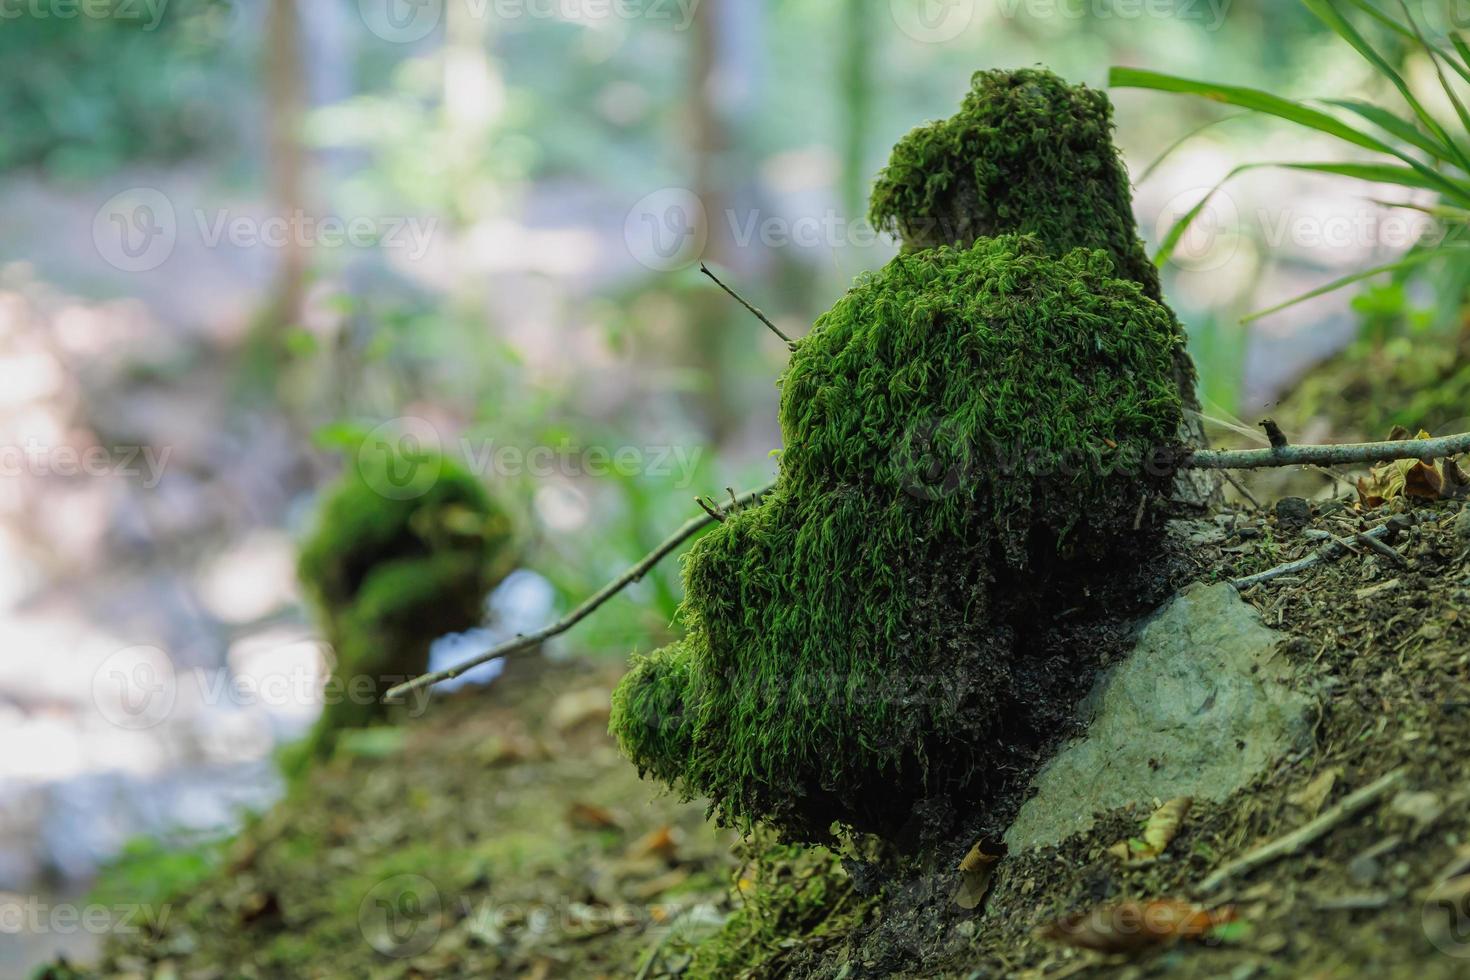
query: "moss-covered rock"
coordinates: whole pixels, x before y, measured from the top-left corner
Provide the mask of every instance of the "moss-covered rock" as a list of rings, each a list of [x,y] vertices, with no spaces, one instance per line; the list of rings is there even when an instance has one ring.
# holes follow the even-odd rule
[[[900,236],[911,250],[947,244],[965,248],[978,238],[1017,233],[1034,234],[1057,254],[1079,247],[1104,250],[1112,258],[1116,275],[1138,282],[1150,298],[1161,299],[1158,275],[1138,238],[1127,171],[1112,140],[1112,107],[1105,94],[1082,85],[1072,86],[1051,72],[1040,69],[978,71],[957,115],[913,129],[895,148],[874,189],[869,212],[875,226]]]
[[[780,419],[785,442],[777,486],[762,502],[728,518],[695,545],[685,561],[685,640],[638,661],[614,696],[612,730],[639,769],[710,801],[720,816],[744,827],[764,819],[803,839],[824,840],[832,820],[862,830],[892,833],[929,796],[978,796],[1036,740],[1036,703],[1067,665],[1026,656],[1023,641],[1061,584],[1111,576],[1153,549],[1154,527],[1140,504],[1169,478],[1145,462],[1176,439],[1182,406],[1171,376],[1178,336],[1173,318],[1134,282],[1114,277],[1109,254],[1079,249],[1056,258],[1035,237],[1006,237],[906,254],[858,282],[797,345],[782,383]]]
[[[1127,170],[1113,139],[1112,107],[1105,93],[1067,82],[1045,69],[978,71],[957,115],[916,128],[897,144],[870,197],[870,216],[875,226],[901,237],[907,250],[945,245],[966,248],[982,235],[1033,234],[1057,256],[1075,248],[1101,249],[1113,259],[1115,275],[1137,282],[1149,298],[1163,303],[1158,271],[1147,255],[1137,231]],[[1202,446],[1206,439],[1199,415],[1196,368],[1186,349],[1184,329],[1177,325],[1174,377],[1186,412],[1179,433],[1181,441]],[[1219,481],[1215,474],[1187,470],[1180,473],[1170,493],[1176,502],[1199,509],[1218,497]]]
[[[427,451],[411,455],[392,451],[362,453],[325,495],[314,531],[301,548],[297,572],[336,658],[323,715],[314,732],[286,768],[297,770],[311,757],[330,754],[336,730],[370,724],[388,710],[379,699],[389,686],[426,671],[430,645],[439,636],[472,628],[481,622],[486,594],[513,568],[517,557],[513,522],[476,477],[447,457]]]

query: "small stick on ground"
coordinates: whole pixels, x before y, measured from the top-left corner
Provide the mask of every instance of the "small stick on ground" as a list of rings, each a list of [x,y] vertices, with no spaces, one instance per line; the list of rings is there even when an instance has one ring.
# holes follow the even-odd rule
[[[1196,891],[1202,894],[1212,892],[1229,879],[1239,876],[1280,858],[1296,854],[1323,836],[1339,824],[1360,812],[1398,786],[1407,774],[1403,768],[1393,771],[1367,786],[1351,794],[1313,820],[1294,831],[1256,849],[1216,870],[1197,886]]]
[[[1260,511],[1264,509],[1260,503],[1249,491],[1241,481],[1227,470],[1222,472],[1223,478],[1229,483],[1252,505],[1253,509]]]
[[[1242,593],[1252,587],[1295,572],[1303,571],[1323,562],[1334,559],[1353,550],[1347,542],[1333,538],[1328,544],[1304,558],[1278,566],[1261,573],[1232,580],[1231,584]],[[1371,547],[1388,547],[1380,539],[1393,536],[1416,523],[1413,515],[1397,515],[1378,527],[1357,534],[1356,539]],[[1407,564],[1407,560],[1397,553],[1393,552],[1397,559]]]
[[[1356,535],[1355,539],[1400,567],[1409,567],[1409,562],[1402,554],[1379,539],[1361,532]]]
[[[749,303],[722,281],[702,262],[700,268],[702,273],[716,283],[719,287],[743,306],[755,316],[792,349],[795,349],[795,342],[783,332],[761,311]]]
[[[549,626],[529,634],[525,634],[469,658],[449,668],[424,675],[390,689],[384,697],[384,702],[396,702],[408,693],[447,680],[451,680],[484,663],[532,648],[570,629],[626,587],[637,582],[661,560],[706,526],[759,499],[774,487],[775,483],[740,494],[729,507],[691,519],[640,561],[579,605],[567,615]]]
[[[1179,464],[1182,469],[1250,469],[1299,465],[1332,465],[1408,459],[1432,459],[1450,457],[1470,451],[1470,432],[1426,440],[1399,440],[1383,442],[1334,445],[1296,445],[1250,450],[1196,450],[1186,455]]]

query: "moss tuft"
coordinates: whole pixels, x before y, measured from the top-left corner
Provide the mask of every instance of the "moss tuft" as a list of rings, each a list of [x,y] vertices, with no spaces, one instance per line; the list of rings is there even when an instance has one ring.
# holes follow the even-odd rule
[[[875,226],[901,236],[910,249],[947,244],[966,247],[977,238],[1019,233],[1034,234],[1057,254],[1079,247],[1103,250],[1112,258],[1117,275],[1138,282],[1151,299],[1161,298],[1157,270],[1148,259],[1137,233],[1127,172],[1112,139],[1112,107],[1105,94],[1082,85],[1072,86],[1048,70],[978,71],[957,115],[914,129],[895,148],[874,189],[869,212]]]
[[[981,793],[1034,733],[1033,700],[1053,686],[1060,665],[1021,654],[1017,635],[1033,629],[1054,582],[1113,574],[1154,547],[1150,520],[1136,528],[1144,497],[1169,481],[1140,464],[1156,449],[1174,444],[1182,412],[1172,372],[1178,336],[1173,317],[1132,282],[1115,278],[1106,252],[1077,250],[1055,258],[1036,238],[1010,236],[903,255],[857,283],[798,344],[783,380],[780,418],[786,447],[776,488],[760,504],[733,515],[698,542],[686,558],[685,640],[637,663],[616,694],[612,729],[638,767],[692,795],[707,795],[719,816],[744,828],[764,819],[803,839],[823,840],[833,820],[861,830],[894,832],[929,795]]]
[[[327,493],[314,531],[301,549],[297,572],[336,656],[329,700],[317,727],[289,769],[298,769],[312,756],[330,755],[335,730],[372,723],[386,712],[378,698],[389,686],[426,670],[430,645],[439,636],[472,628],[481,622],[485,595],[513,568],[517,556],[512,521],[475,477],[453,461],[437,454],[363,453]],[[409,473],[414,482],[405,484],[402,474]]]

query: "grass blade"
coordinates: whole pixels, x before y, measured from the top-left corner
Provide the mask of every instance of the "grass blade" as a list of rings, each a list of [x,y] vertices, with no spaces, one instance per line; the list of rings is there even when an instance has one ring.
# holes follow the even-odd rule
[[[1299,103],[1256,89],[1188,79],[1143,69],[1112,67],[1109,77],[1109,86],[1116,88],[1139,88],[1171,93],[1192,95],[1281,118],[1340,139],[1357,146],[1377,152],[1398,155],[1392,147],[1328,114]]]
[[[1336,280],[1286,301],[1268,308],[1251,313],[1242,318],[1242,323],[1248,323],[1306,301],[1329,293],[1380,274],[1404,270],[1421,265],[1434,258],[1444,256],[1446,249],[1412,252],[1406,257],[1387,264],[1354,273]]]
[[[1470,173],[1470,162],[1454,143],[1446,130],[1424,107],[1400,74],[1328,0],[1302,0],[1306,8],[1356,50],[1381,75],[1391,82],[1427,130],[1454,152],[1457,165]]]
[[[1255,89],[1194,80],[1141,69],[1115,67],[1110,70],[1109,86],[1121,88],[1140,88],[1170,93],[1194,95],[1277,117],[1338,138],[1353,145],[1397,158],[1419,173],[1428,184],[1458,200],[1466,201],[1467,188],[1444,177],[1405,152],[1320,110]]]
[[[1323,100],[1324,104],[1338,107],[1353,112],[1397,138],[1425,152],[1435,159],[1448,163],[1457,163],[1458,159],[1452,148],[1444,146],[1422,132],[1412,123],[1379,106],[1357,100],[1345,99]]]
[[[1184,144],[1206,130],[1231,119],[1241,118],[1242,114],[1234,114],[1210,121],[1188,132],[1174,141],[1167,147],[1145,168],[1134,182],[1135,186],[1140,185],[1148,179],[1159,167],[1162,163]]]

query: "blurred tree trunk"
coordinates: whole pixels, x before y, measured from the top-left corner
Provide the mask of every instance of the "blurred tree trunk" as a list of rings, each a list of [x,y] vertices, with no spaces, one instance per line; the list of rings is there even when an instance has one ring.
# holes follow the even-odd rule
[[[841,188],[842,203],[849,221],[858,221],[865,215],[868,182],[871,176],[867,171],[866,155],[873,98],[871,75],[874,34],[870,0],[847,0],[843,18],[846,29],[840,71],[842,89],[840,101],[844,108],[845,118],[844,122]]]
[[[270,0],[266,24],[265,81],[271,202],[294,230],[298,216],[306,212],[306,155],[301,138],[305,109],[305,86],[301,26],[296,0]],[[298,324],[302,315],[308,269],[307,249],[292,233],[281,251],[274,298],[264,329],[266,346],[277,356],[283,352],[281,337],[284,330]]]
[[[698,8],[695,21],[690,84],[691,151],[693,156],[694,192],[703,205],[707,246],[703,258],[713,263],[725,264],[730,258],[731,244],[723,233],[728,202],[724,187],[721,160],[729,145],[729,135],[722,115],[718,91],[720,60],[719,29],[724,0],[706,0]],[[692,362],[704,380],[702,413],[710,440],[717,446],[724,442],[735,425],[735,408],[731,407],[724,361],[729,319],[724,297],[709,289],[696,293],[691,302],[692,323],[688,338]]]

